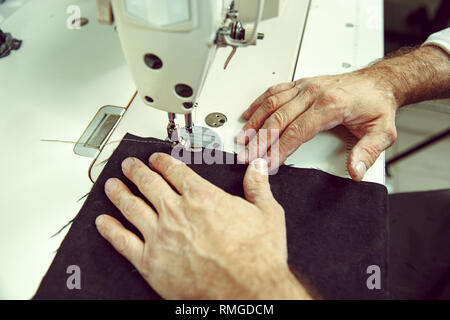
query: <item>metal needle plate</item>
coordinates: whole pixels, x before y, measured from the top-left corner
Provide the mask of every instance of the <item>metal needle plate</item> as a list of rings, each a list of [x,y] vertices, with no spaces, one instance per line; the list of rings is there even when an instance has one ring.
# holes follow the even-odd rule
[[[216,112],[214,113],[210,113],[210,114],[206,116],[205,121],[208,126],[215,128],[223,126],[227,121],[227,117],[224,114]]]

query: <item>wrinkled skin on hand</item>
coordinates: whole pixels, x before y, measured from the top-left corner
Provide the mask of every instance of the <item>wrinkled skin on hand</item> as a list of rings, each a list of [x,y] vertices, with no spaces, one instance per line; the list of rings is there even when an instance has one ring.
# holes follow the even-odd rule
[[[118,179],[109,179],[105,186],[106,195],[124,215],[142,234],[144,241],[125,228],[115,219],[107,215],[100,215],[96,221],[97,227],[102,236],[112,244],[114,248],[131,262],[150,285],[165,299],[204,299],[305,298],[309,297],[290,271],[287,262],[287,250],[284,211],[272,196],[267,175],[267,163],[261,158],[249,165],[244,181],[245,199],[227,193],[202,178],[181,162],[165,154],[154,153],[150,158],[150,167],[135,158],[128,158],[122,164],[122,169],[127,178],[137,185],[142,194],[152,203],[156,211],[135,195]]]
[[[382,151],[391,146],[396,139],[395,115],[398,105],[390,85],[363,71],[358,71],[348,74],[332,76],[325,76],[301,79],[290,83],[283,83],[270,88],[255,101],[244,113],[243,117],[247,122],[237,137],[237,142],[248,146],[238,155],[241,162],[247,162],[262,156],[271,163],[281,164],[304,143],[311,139],[320,132],[331,129],[339,125],[347,127],[359,140],[351,152],[347,164],[349,174],[354,180],[359,181],[363,178],[366,172],[374,163]],[[264,134],[262,129],[276,129],[280,132],[279,136]],[[280,151],[271,156],[271,150],[274,146]]]

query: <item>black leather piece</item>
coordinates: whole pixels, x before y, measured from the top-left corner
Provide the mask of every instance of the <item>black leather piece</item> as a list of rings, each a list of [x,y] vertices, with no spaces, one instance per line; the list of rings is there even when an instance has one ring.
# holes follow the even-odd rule
[[[313,169],[300,169],[282,165],[277,174],[270,177],[271,186],[275,197],[285,209],[286,217],[290,268],[305,280],[314,291],[325,299],[387,299],[387,247],[388,239],[387,216],[387,193],[384,186],[371,183],[358,183]],[[99,214],[107,213],[117,218],[128,228],[137,233],[136,229],[128,223],[103,193],[105,181],[111,177],[117,177],[126,183],[134,193],[142,196],[121,172],[121,161],[130,156],[135,156],[146,163],[153,152],[171,153],[171,144],[152,138],[140,138],[127,134],[108,162],[79,213],[75,219],[54,260],[35,295],[35,299],[158,299],[159,295],[150,288],[130,263],[117,253],[97,232],[94,221]],[[198,173],[216,185],[235,195],[243,196],[242,183],[246,165],[195,164],[190,166]],[[366,285],[367,276],[366,270],[369,265],[378,265],[381,269],[381,290],[369,290]],[[78,265],[81,270],[81,290],[69,290],[66,286],[68,265]],[[217,151],[217,155],[224,155]]]

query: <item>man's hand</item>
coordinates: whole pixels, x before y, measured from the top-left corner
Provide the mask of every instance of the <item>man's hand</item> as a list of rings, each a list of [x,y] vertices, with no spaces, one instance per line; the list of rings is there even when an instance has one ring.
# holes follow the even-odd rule
[[[299,80],[295,82],[280,84],[270,88],[255,101],[242,115],[247,122],[242,131],[237,137],[237,142],[248,145],[237,158],[243,163],[262,156],[276,164],[281,164],[304,143],[310,140],[318,133],[342,125],[348,128],[359,140],[350,153],[347,166],[350,175],[355,181],[360,181],[382,152],[396,140],[395,116],[396,110],[404,105],[429,99],[450,97],[450,64],[449,55],[437,47],[427,46],[417,49],[398,52],[396,56],[384,59],[367,68],[347,74],[334,76],[325,76]],[[271,135],[266,132],[270,129],[279,130],[280,135]],[[271,149],[280,151],[272,154]]]
[[[291,273],[287,264],[287,250],[284,212],[271,193],[267,175],[267,163],[261,158],[249,165],[244,180],[245,200],[227,193],[202,178],[181,162],[165,154],[154,153],[150,158],[150,168],[138,159],[128,158],[122,164],[123,172],[138,188],[153,205],[156,211],[135,195],[118,179],[109,179],[104,188],[109,198],[132,224],[136,226],[143,236],[144,241],[126,229],[115,219],[107,215],[100,215],[96,221],[99,232],[124,256],[131,262],[150,285],[165,299],[282,299],[309,298],[308,294]]]
[[[281,164],[296,150],[304,143],[310,140],[319,132],[331,129],[339,125],[344,125],[360,140],[353,149],[348,160],[348,172],[354,180],[360,181],[368,170],[382,152],[396,140],[395,115],[398,105],[393,94],[389,90],[378,84],[366,74],[356,72],[350,74],[335,76],[326,76],[299,80],[295,82],[282,84],[270,88],[251,105],[243,115],[247,122],[237,139],[248,144],[244,152],[239,155],[239,161],[251,161],[268,150],[266,157],[269,161]],[[259,129],[277,129],[281,133],[280,137],[268,135]],[[279,160],[271,157],[270,148],[273,144],[279,151]],[[250,134],[258,132],[256,137]],[[249,136],[246,141],[244,135]],[[273,155],[278,158],[278,153]]]

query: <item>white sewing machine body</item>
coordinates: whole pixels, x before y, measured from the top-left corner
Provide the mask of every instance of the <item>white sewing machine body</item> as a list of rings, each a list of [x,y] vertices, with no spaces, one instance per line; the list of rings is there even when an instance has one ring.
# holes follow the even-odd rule
[[[256,45],[256,39],[247,39],[253,32],[246,32],[246,28],[241,22],[239,11],[245,13],[253,9],[255,20],[263,18],[264,8],[267,16],[275,16],[278,12],[279,0],[236,1],[231,0],[111,0],[112,7],[117,28],[127,62],[129,66],[136,84],[139,96],[150,106],[170,113],[181,114],[191,113],[194,104],[198,99],[208,71],[213,61],[217,48],[229,45],[228,38],[230,42],[242,46],[246,40]],[[258,4],[262,7],[261,16],[258,18]]]
[[[132,1],[112,0],[115,21],[126,59],[132,73],[139,95],[145,103],[152,107],[168,112],[183,114],[191,112],[192,106],[198,96],[209,66],[215,54],[216,48],[214,42],[217,32],[225,15],[225,10],[222,6],[222,1],[192,1],[188,0],[166,1]]]

